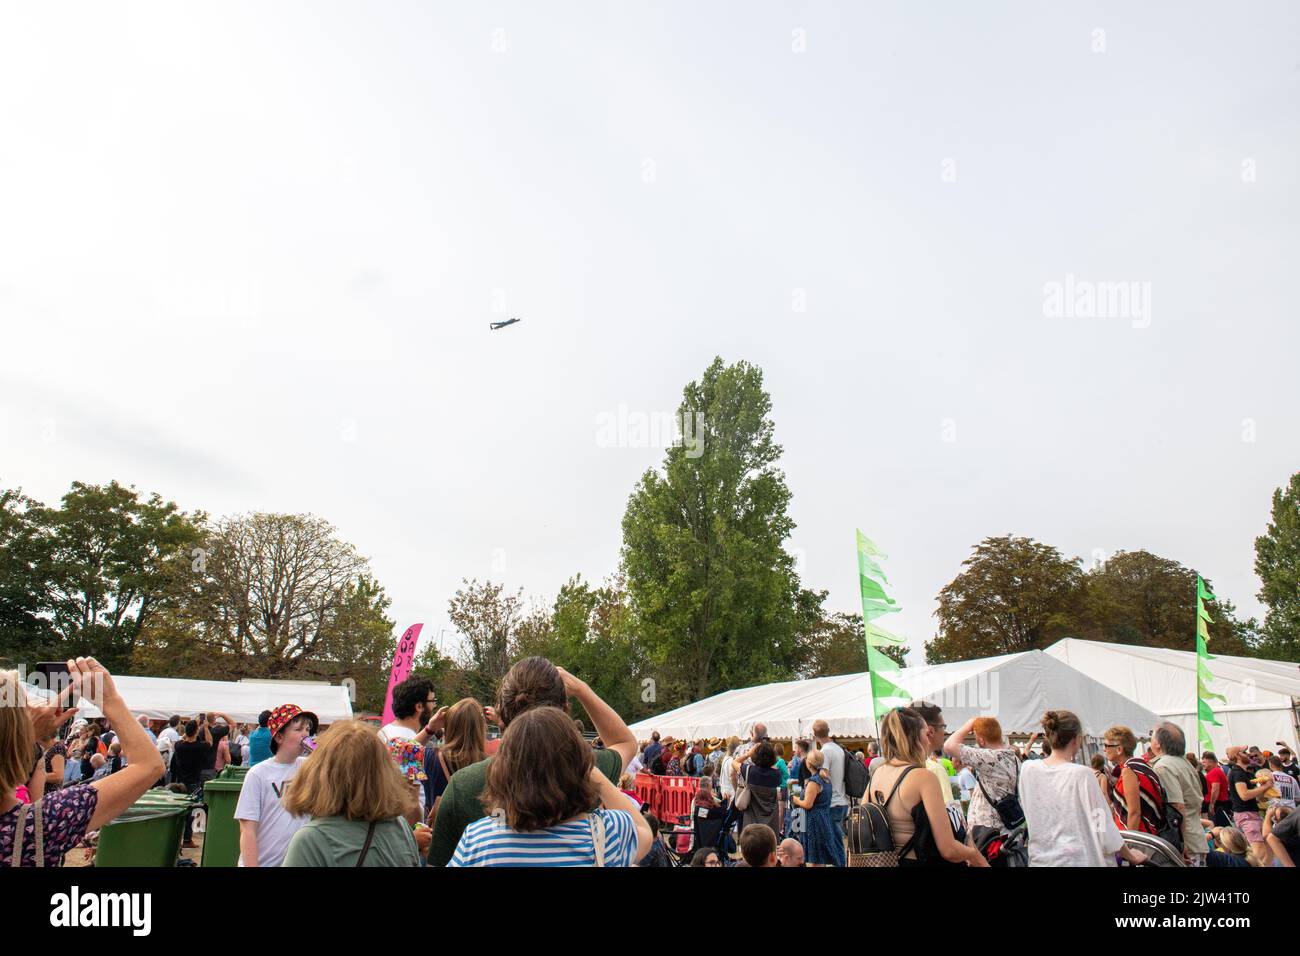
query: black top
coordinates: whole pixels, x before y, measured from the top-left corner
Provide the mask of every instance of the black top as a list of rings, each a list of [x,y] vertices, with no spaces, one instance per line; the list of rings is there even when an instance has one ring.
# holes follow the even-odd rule
[[[201,739],[193,741],[180,740],[175,744],[172,764],[173,774],[178,781],[192,788],[199,784],[202,771],[213,767],[215,762],[215,748]]]
[[[1235,765],[1228,770],[1228,786],[1230,803],[1233,812],[1258,812],[1258,803],[1254,800],[1243,800],[1238,796],[1237,783],[1244,783],[1246,791],[1252,789],[1256,786],[1254,782],[1254,774],[1250,771]]]
[[[211,752],[205,757],[204,770],[215,770],[215,764],[217,753],[217,749],[220,742],[228,733],[228,728],[222,724],[208,727],[212,738]]]

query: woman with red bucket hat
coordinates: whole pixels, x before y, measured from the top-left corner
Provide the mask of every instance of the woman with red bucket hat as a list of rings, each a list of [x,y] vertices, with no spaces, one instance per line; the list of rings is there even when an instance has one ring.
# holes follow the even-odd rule
[[[306,754],[305,740],[316,732],[319,722],[317,716],[293,704],[286,704],[273,709],[267,725],[271,735],[270,749],[273,758],[254,765],[246,775],[234,815],[240,826],[240,866],[275,867],[281,865],[293,834],[308,821],[309,817],[292,815],[281,805],[284,795]]]

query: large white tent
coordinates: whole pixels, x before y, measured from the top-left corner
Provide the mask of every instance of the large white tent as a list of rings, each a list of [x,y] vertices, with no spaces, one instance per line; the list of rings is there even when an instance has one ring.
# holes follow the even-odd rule
[[[1196,652],[1115,644],[1064,638],[1044,652],[1182,727],[1190,749],[1198,750],[1196,718]],[[1210,689],[1227,697],[1227,703],[1210,701],[1220,726],[1209,728],[1215,751],[1221,756],[1229,744],[1256,745],[1264,749],[1275,749],[1276,742],[1283,741],[1295,748],[1300,724],[1300,664],[1224,655],[1218,655],[1206,664],[1215,677]],[[1140,735],[1151,728],[1128,725]]]
[[[164,720],[175,714],[187,716],[203,713],[224,713],[237,722],[255,722],[261,712],[289,702],[315,714],[323,725],[350,718],[352,710],[348,687],[321,682],[263,680],[215,681],[114,675],[113,682],[133,714]],[[77,715],[92,720],[103,715],[89,700],[81,699]]]
[[[915,698],[941,705],[947,725],[954,729],[973,716],[995,715],[1008,735],[1026,734],[1040,729],[1040,718],[1046,709],[1065,708],[1078,714],[1088,735],[1098,736],[1111,724],[1125,723],[1143,735],[1157,718],[1151,711],[1039,650],[991,658],[902,669],[898,683]],[[729,691],[636,723],[631,728],[639,739],[646,739],[653,729],[665,736],[693,739],[748,735],[755,721],[764,723],[771,738],[809,737],[814,720],[826,719],[833,737],[876,737],[876,728],[870,712],[868,674],[858,674],[777,683]]]

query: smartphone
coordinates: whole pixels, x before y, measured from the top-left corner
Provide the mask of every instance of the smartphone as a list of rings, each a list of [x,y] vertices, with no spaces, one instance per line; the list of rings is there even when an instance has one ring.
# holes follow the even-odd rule
[[[66,662],[52,661],[54,662],[39,662],[33,667],[31,672],[42,674],[45,678],[47,682],[47,686],[51,686],[49,682],[51,678],[57,677],[63,681],[69,680],[69,669]]]
[[[71,697],[72,680],[70,672],[66,662],[52,661],[54,662],[38,662],[32,669],[31,674],[40,674],[40,679],[31,683],[58,695],[62,705],[66,706]]]

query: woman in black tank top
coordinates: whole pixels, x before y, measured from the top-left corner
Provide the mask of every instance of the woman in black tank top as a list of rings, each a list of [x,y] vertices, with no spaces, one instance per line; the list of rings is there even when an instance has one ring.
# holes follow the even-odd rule
[[[911,708],[896,708],[885,714],[880,723],[882,755],[887,762],[873,774],[870,784],[870,799],[884,807],[899,855],[899,867],[989,866],[988,862],[978,850],[958,842],[954,836],[937,778],[925,768],[925,756],[932,746],[929,741],[929,724]],[[910,837],[895,831],[900,809],[910,815],[913,831]],[[916,799],[910,809],[901,804],[905,788]]]

